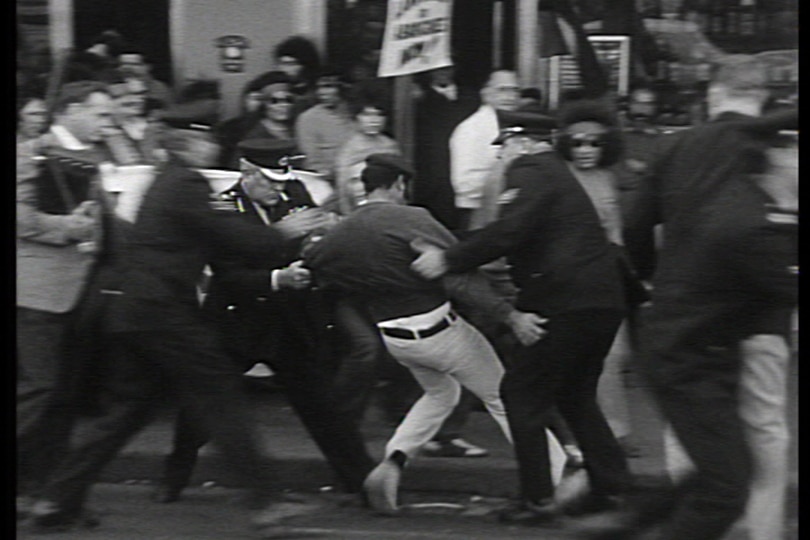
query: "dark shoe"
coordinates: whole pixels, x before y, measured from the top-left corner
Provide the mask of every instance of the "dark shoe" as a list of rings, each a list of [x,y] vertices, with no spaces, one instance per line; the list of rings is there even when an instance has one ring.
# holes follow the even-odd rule
[[[559,506],[551,500],[538,503],[534,503],[527,501],[523,501],[516,505],[502,510],[498,515],[498,519],[501,523],[508,524],[535,526],[545,525],[548,526],[558,526],[560,523],[561,512]]]
[[[373,469],[369,474],[365,480],[363,486],[370,507],[378,513],[386,515],[392,515],[397,514],[399,510],[397,502],[398,489],[401,475],[401,467],[390,459],[386,459]]]
[[[68,511],[62,508],[56,503],[49,501],[42,500],[36,502],[32,507],[30,513],[30,525],[35,532],[60,532],[67,531],[79,528],[94,528],[100,525],[100,521],[96,515],[86,510]]]
[[[488,455],[489,453],[486,449],[478,447],[460,438],[456,438],[448,441],[431,441],[424,445],[421,451],[422,455],[429,457],[483,457]]]
[[[584,496],[574,500],[564,506],[563,511],[567,516],[579,516],[598,513],[619,511],[624,509],[628,506],[625,498],[619,495],[605,495],[590,492]]]
[[[183,488],[181,487],[170,486],[162,483],[157,485],[150,498],[155,502],[162,503],[170,503],[179,501]]]

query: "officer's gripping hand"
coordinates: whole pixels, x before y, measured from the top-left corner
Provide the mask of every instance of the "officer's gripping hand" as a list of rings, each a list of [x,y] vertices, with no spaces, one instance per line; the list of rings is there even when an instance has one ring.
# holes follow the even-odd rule
[[[410,247],[420,255],[410,264],[410,268],[426,279],[436,279],[447,273],[448,268],[443,250],[418,238],[410,242]]]
[[[332,220],[325,211],[319,208],[311,208],[293,213],[286,216],[281,220],[272,225],[277,230],[288,240],[294,240],[299,239],[309,234],[314,231],[321,229],[328,228]]]
[[[525,312],[515,310],[510,313],[506,321],[519,341],[522,345],[527,347],[535,344],[547,334],[547,330],[543,326],[548,320],[535,313]]]
[[[290,264],[288,267],[278,270],[277,279],[277,284],[280,289],[286,289],[301,290],[309,288],[311,284],[311,273],[309,269],[303,267],[303,261],[299,260]]]

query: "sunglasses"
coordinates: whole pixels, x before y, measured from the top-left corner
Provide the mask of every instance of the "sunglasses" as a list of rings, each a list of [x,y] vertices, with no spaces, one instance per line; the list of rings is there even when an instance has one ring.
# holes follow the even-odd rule
[[[585,146],[589,146],[597,148],[603,147],[605,144],[605,140],[596,138],[598,139],[571,139],[571,145],[576,148]]]
[[[291,104],[294,102],[293,98],[290,96],[286,96],[282,97],[271,97],[265,100],[268,104],[278,104],[280,103]]]

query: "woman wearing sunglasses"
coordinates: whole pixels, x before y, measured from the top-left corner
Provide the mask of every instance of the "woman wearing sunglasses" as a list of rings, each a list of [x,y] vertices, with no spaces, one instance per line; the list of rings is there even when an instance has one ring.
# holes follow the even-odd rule
[[[627,262],[623,251],[622,224],[618,178],[610,167],[618,162],[622,154],[623,145],[615,114],[607,105],[599,101],[581,99],[564,103],[560,108],[557,115],[560,126],[560,132],[556,141],[556,147],[566,161],[572,173],[592,200],[609,241],[616,246],[617,258],[622,266],[629,306],[631,310],[645,299],[645,291]],[[598,389],[598,401],[613,432],[629,457],[638,457],[638,450],[628,443],[632,431],[623,375],[632,352],[628,321],[625,321],[619,330],[612,347],[606,358]]]

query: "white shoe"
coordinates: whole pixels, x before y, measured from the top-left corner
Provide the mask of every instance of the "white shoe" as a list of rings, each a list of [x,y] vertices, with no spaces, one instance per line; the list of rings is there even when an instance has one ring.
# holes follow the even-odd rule
[[[266,364],[262,363],[257,363],[242,375],[249,377],[258,378],[265,378],[272,377],[275,373]]]
[[[482,457],[486,456],[490,453],[485,449],[474,445],[461,438],[457,438],[449,441],[430,441],[423,446],[421,450],[422,454],[428,457]]]
[[[374,469],[369,474],[364,481],[363,488],[366,494],[370,507],[374,510],[382,514],[391,515],[398,513],[399,510],[397,502],[398,489],[401,475],[401,469],[396,463],[386,458]]]

